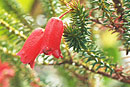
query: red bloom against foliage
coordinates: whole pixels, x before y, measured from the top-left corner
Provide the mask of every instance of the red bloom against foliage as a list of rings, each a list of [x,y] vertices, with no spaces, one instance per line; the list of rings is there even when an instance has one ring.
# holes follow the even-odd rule
[[[60,19],[56,18],[51,18],[48,22],[48,23],[45,29],[45,32],[42,31],[42,29],[38,29],[34,30],[30,36],[28,38],[25,43],[23,47],[17,54],[18,55],[21,57],[21,61],[25,64],[30,64],[31,68],[35,67],[34,66],[34,63],[35,59],[38,55],[39,53],[43,53],[47,55],[52,55],[57,58],[61,57],[62,59],[63,57],[60,50],[60,45],[63,32],[64,28],[63,30],[63,23]]]
[[[18,55],[21,57],[21,61],[25,64],[30,64],[31,68],[35,67],[34,66],[34,63],[35,59],[38,55],[40,52],[42,48],[42,45],[43,41],[42,43],[43,39],[43,33],[42,29],[38,29],[34,30],[30,36],[28,38],[25,43],[23,47],[17,54]]]
[[[40,82],[40,78],[35,79],[33,82],[30,83],[31,87],[41,87],[38,83]]]
[[[0,87],[9,87],[9,79],[14,76],[14,70],[12,69],[11,68],[8,64],[9,63],[1,63],[1,60],[0,62]]]
[[[40,87],[36,82],[32,82],[30,83],[31,87]]]
[[[59,57],[63,58],[63,57],[60,50],[60,45],[63,32],[64,28],[63,30],[63,22],[58,18],[52,17],[54,18],[52,18],[49,20],[47,25],[46,26],[44,34],[44,39],[43,37],[44,41],[43,44],[43,48],[42,52],[47,55],[51,55],[51,53],[54,57],[59,58]]]

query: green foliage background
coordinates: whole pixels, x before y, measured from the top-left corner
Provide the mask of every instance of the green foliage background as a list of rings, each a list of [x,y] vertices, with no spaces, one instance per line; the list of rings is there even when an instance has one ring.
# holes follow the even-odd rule
[[[116,12],[116,9],[112,10],[110,9],[114,8],[114,3],[110,3],[113,1],[103,0],[81,0],[81,4],[76,2],[76,0],[72,0],[74,4],[67,7],[66,4],[70,2],[70,0],[0,0],[0,55],[0,59],[4,62],[9,62],[15,71],[15,76],[11,79],[10,84],[11,87],[31,87],[29,83],[34,82],[40,86],[38,87],[111,87],[129,87],[130,85],[126,83],[121,82],[102,76],[104,75],[94,74],[100,71],[107,73],[109,78],[114,73],[116,73],[115,69],[117,65],[122,65],[121,53],[118,48],[123,45],[124,45],[125,50],[126,48],[128,52],[130,48],[130,30],[129,25],[130,27],[129,13],[130,11],[128,6],[130,5],[129,0],[121,0],[128,9],[124,12],[124,19],[128,21],[123,24],[126,29],[125,33],[122,34],[122,39],[117,41],[117,31],[113,35],[111,31],[107,31],[106,27],[104,27],[104,30],[99,29],[103,26],[110,25],[120,14],[113,15],[112,12]],[[45,21],[53,17],[58,17],[66,11],[69,9],[72,9],[72,11],[61,19],[64,21],[65,27],[64,33],[61,44],[61,50],[64,57],[63,59],[57,59],[52,56],[48,56],[43,54],[38,56],[36,60],[36,65],[34,70],[31,70],[29,66],[21,63],[20,58],[16,54],[22,47],[24,43],[27,38],[35,28],[40,27],[45,28],[47,21]],[[37,18],[40,14],[43,16],[44,25],[39,25],[37,22]],[[97,24],[92,20],[100,18],[98,20],[104,19],[102,24]],[[90,16],[91,9],[98,8],[98,11],[92,11],[92,19]],[[40,77],[40,81],[35,80]],[[86,67],[91,68],[87,70],[86,71]],[[110,45],[106,43],[111,42]],[[113,19],[109,18],[113,16]],[[97,34],[100,37],[96,37]],[[63,62],[60,66],[59,64]],[[108,34],[108,36],[104,35]],[[55,63],[54,65],[51,63]]]

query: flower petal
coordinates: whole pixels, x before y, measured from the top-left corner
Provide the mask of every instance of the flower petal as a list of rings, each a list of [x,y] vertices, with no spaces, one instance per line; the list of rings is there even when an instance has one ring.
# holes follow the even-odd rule
[[[35,30],[34,30],[30,36],[28,38],[25,43],[23,47],[17,54],[18,55],[21,57],[21,61],[25,64],[30,63],[32,64],[30,64],[32,68],[33,66],[31,65],[35,65],[33,63],[35,59],[40,52],[42,47],[43,39],[42,40],[43,36],[43,32],[42,29],[37,29]]]
[[[52,55],[56,57],[57,58],[61,57],[62,59],[63,57],[60,50],[56,50],[54,51],[53,51]]]
[[[33,60],[29,63],[31,68],[33,69],[35,64],[35,60]]]
[[[44,54],[48,55],[52,55],[51,54],[57,58],[62,57],[60,49],[60,45],[63,32],[64,28],[63,30],[63,22],[59,19],[54,17],[49,20],[47,25],[46,26],[44,34],[44,35],[43,50],[42,50]]]

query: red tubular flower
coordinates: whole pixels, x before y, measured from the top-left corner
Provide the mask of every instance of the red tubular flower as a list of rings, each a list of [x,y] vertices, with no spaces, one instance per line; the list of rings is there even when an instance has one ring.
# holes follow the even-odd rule
[[[8,63],[1,63],[1,59],[0,61],[0,87],[9,87],[9,82],[11,77],[13,77],[15,73],[13,69],[10,67]]]
[[[64,28],[63,30],[63,23],[60,19],[56,18],[51,18],[48,22],[48,23],[45,29],[45,32],[42,31],[42,29],[38,29],[34,30],[30,36],[28,38],[25,43],[23,47],[17,54],[18,55],[21,57],[21,61],[25,64],[30,64],[31,68],[35,67],[34,66],[34,62],[36,57],[37,57],[39,53],[43,53],[47,55],[51,55],[51,53],[54,57],[59,58],[59,57],[63,58],[62,53],[61,55],[60,47],[61,39],[63,32]]]
[[[17,54],[18,55],[21,57],[21,61],[25,64],[30,64],[31,68],[33,68],[35,63],[34,64],[35,59],[38,55],[40,52],[42,48],[42,45],[43,41],[42,43],[43,39],[43,33],[42,29],[38,29],[34,30],[30,36],[28,38],[25,43],[23,47]]]
[[[62,53],[61,55],[60,47],[61,39],[63,32],[64,28],[63,30],[63,22],[58,18],[52,17],[54,18],[52,18],[49,20],[47,25],[46,26],[44,34],[43,47],[42,52],[47,55],[52,55],[57,58],[59,58],[59,57],[63,58]]]

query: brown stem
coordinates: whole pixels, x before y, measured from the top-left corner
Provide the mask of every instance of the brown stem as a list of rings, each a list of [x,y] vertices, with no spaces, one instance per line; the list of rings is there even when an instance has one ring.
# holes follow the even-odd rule
[[[62,14],[59,18],[60,19],[65,15],[71,11],[73,9],[71,9]]]
[[[99,74],[103,76],[107,76],[106,77],[114,79],[122,82],[130,84],[130,76],[126,76],[121,73],[116,72],[116,71],[111,75],[105,72],[98,70],[100,71],[97,71],[93,69],[88,69],[90,68],[81,63],[80,64],[77,62],[75,62],[73,60],[73,64],[74,62],[75,64],[75,66],[79,66],[77,67],[82,66],[83,66],[84,69],[90,71],[94,73]],[[57,65],[68,64],[72,65],[72,63],[72,62],[69,61],[65,61],[63,62],[62,62],[58,64],[50,64],[53,65]]]
[[[122,17],[124,13],[124,8],[123,10],[122,4],[120,0],[113,0],[114,4],[114,6],[116,9],[117,14],[120,14],[121,15],[120,20],[121,18],[120,22],[122,19]]]
[[[87,70],[92,72],[98,74],[111,78],[122,82],[130,84],[130,76],[125,76],[121,74],[118,74],[118,72],[116,72],[111,75],[107,73],[100,71],[96,71],[92,69],[89,69],[89,68],[81,64],[76,63],[75,62],[76,66],[81,66],[82,65],[84,69],[85,68]]]

